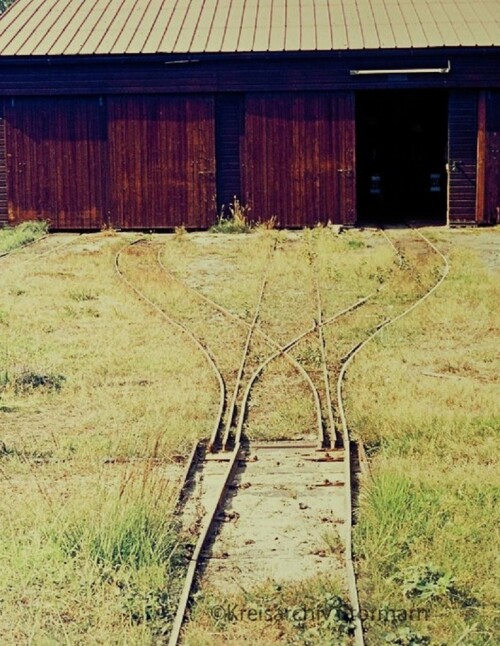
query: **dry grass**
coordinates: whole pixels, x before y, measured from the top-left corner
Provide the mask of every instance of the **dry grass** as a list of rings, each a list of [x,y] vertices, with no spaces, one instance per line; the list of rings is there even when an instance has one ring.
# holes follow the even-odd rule
[[[0,357],[5,384],[0,403],[8,417],[8,428],[2,432],[2,439],[10,447],[26,455],[36,452],[49,453],[54,459],[82,455],[107,457],[111,456],[168,457],[174,448],[186,452],[194,439],[206,433],[206,416],[215,410],[209,372],[202,358],[192,351],[191,342],[175,329],[165,326],[164,322],[123,287],[114,272],[113,255],[123,243],[121,239],[95,237],[75,242],[57,253],[25,266],[20,276],[14,267],[3,274],[2,292],[4,297]],[[55,374],[64,376],[64,386],[58,393],[44,387],[23,394],[15,392],[15,378],[27,370],[39,374]],[[175,392],[175,398],[165,397],[167,392]]]
[[[220,644],[235,646],[251,640],[261,646],[280,644],[312,646],[347,645],[352,643],[352,623],[348,607],[342,597],[342,593],[334,577],[319,577],[313,580],[284,586],[272,581],[267,581],[255,589],[242,591],[239,595],[225,597],[215,590],[206,590],[199,595],[194,615],[184,636],[186,646],[214,646]]]
[[[134,296],[115,275],[112,258],[131,236],[95,235],[78,239],[53,254],[36,259],[36,248],[3,259],[0,292],[0,448],[0,556],[5,574],[0,585],[0,640],[4,643],[152,643],[168,630],[184,565],[183,551],[192,537],[179,536],[171,511],[179,458],[186,455],[195,438],[208,437],[218,406],[218,388],[212,370],[190,339]],[[404,596],[416,574],[409,568],[432,566],[443,573],[428,621],[408,622],[408,628],[444,643],[493,644],[494,563],[498,484],[495,472],[498,431],[498,324],[494,309],[499,297],[495,250],[499,231],[481,233],[438,230],[430,234],[451,257],[452,273],[436,296],[393,328],[388,328],[361,353],[347,376],[348,417],[354,434],[363,438],[372,457],[372,477],[363,486],[356,540],[363,608],[380,608],[384,603],[414,608],[421,600]],[[325,330],[332,383],[344,353],[385,318],[399,313],[437,280],[442,263],[407,231],[388,231],[406,255],[402,264],[381,233],[354,231],[338,236],[327,228],[300,233],[260,230],[250,235],[223,236],[178,232],[172,236],[154,236],[122,253],[121,270],[166,312],[191,329],[214,354],[231,394],[248,328],[224,316],[183,286],[182,281],[213,299],[247,322],[251,322],[264,273],[270,271],[258,325],[282,345],[309,327],[317,315],[313,276],[317,270],[325,319],[364,295],[377,292],[371,302]],[[310,389],[282,357],[265,371],[254,388],[246,430],[250,437],[267,439],[304,437],[316,432]],[[204,590],[189,630],[189,644],[241,643],[249,639],[258,644],[332,644],[332,638],[321,621],[305,626],[286,621],[213,622],[206,609],[220,601],[216,590]],[[270,582],[237,603],[292,605],[304,598],[319,604],[343,592],[320,580],[278,589]],[[312,334],[292,352],[323,388],[316,336]],[[254,336],[245,378],[273,351],[259,335]],[[397,627],[381,621],[367,621],[368,642],[377,646]],[[167,276],[156,262],[157,252],[179,280]],[[153,547],[141,556],[141,544]]]
[[[46,234],[48,230],[47,224],[42,221],[25,222],[17,227],[4,227],[0,229],[0,255],[24,246],[30,244]],[[1,12],[1,3],[0,10]]]
[[[76,240],[54,254],[29,263],[27,250],[20,260],[6,259],[1,287],[2,333],[0,351],[0,413],[2,420],[0,439],[1,508],[0,557],[2,561],[0,640],[4,643],[148,643],[167,629],[175,605],[183,548],[189,537],[178,536],[172,512],[172,494],[180,469],[173,463],[189,450],[194,438],[206,436],[210,416],[217,410],[210,373],[185,336],[167,325],[123,287],[114,272],[113,257],[125,239],[98,235]],[[59,375],[65,378],[59,390],[43,385],[17,389],[18,376],[28,373],[35,375]],[[122,558],[119,554],[144,548],[152,542],[164,541],[162,549],[151,549],[146,558]]]
[[[244,431],[246,436],[252,440],[275,440],[304,439],[315,440],[317,436],[317,430],[315,426],[315,413],[312,393],[304,384],[304,378],[285,358],[281,357],[270,364],[256,384],[253,390]]]
[[[350,372],[349,408],[352,431],[363,439],[372,457],[372,475],[363,487],[355,547],[360,561],[362,604],[375,609],[384,604],[408,608],[426,606],[431,616],[428,621],[414,622],[414,627],[440,643],[495,644],[495,605],[498,601],[493,575],[498,545],[498,500],[500,480],[496,472],[500,407],[498,342],[500,334],[495,304],[499,302],[498,272],[482,249],[481,238],[473,233],[443,232],[435,237],[450,253],[451,273],[441,290],[413,314],[387,330],[367,348]],[[432,565],[454,581],[453,586],[426,599],[403,592],[401,582],[407,580],[412,566],[424,567]],[[388,628],[382,621],[367,622],[369,644],[379,644]],[[482,235],[498,242],[498,232]]]

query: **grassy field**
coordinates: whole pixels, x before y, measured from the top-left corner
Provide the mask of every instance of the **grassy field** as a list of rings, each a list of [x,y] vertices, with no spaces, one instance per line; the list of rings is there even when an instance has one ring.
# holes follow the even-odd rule
[[[281,345],[311,326],[318,310],[313,276],[317,275],[324,319],[362,297],[372,295],[364,306],[324,329],[333,384],[344,353],[389,317],[399,313],[437,281],[443,261],[406,229],[386,232],[401,252],[401,257],[379,231],[348,231],[339,236],[327,228],[293,233],[262,230],[246,235],[186,234],[144,237],[138,245],[127,245],[139,236],[100,234],[76,237],[57,249],[52,238],[1,259],[0,318],[0,641],[7,644],[160,643],[168,633],[193,535],[180,534],[173,504],[182,461],[196,439],[209,436],[218,407],[218,387],[212,368],[190,339],[137,297],[114,271],[115,254],[122,248],[119,264],[122,274],[176,320],[190,329],[212,354],[223,375],[230,396],[263,279],[267,276],[258,328]],[[367,644],[464,644],[481,646],[495,643],[495,555],[498,544],[498,385],[498,231],[452,231],[438,229],[426,231],[450,260],[451,272],[441,289],[410,316],[387,328],[359,355],[349,372],[346,390],[350,430],[366,444],[372,471],[362,484],[354,539]],[[293,607],[304,601],[331,608],[333,615],[306,623],[286,618],[221,622],[210,615],[210,608],[224,600],[216,590],[203,590],[186,635],[186,644],[236,644],[251,638],[257,644],[341,644],[349,641],[349,621],[343,617],[342,593],[325,580],[311,580],[298,587],[280,588],[271,581],[235,600],[241,605]],[[315,434],[315,414],[310,390],[292,363],[281,358],[265,371],[253,391],[244,433],[251,438],[300,438]],[[310,334],[291,354],[307,369],[319,390],[323,387],[316,335]],[[245,379],[273,350],[262,333],[255,333],[244,374]],[[199,297],[197,291],[230,310],[229,317]]]
[[[366,350],[353,367],[349,381],[349,410],[353,433],[362,438],[372,459],[372,474],[362,488],[355,548],[359,559],[361,600],[369,616],[374,611],[375,620],[365,622],[371,644],[382,643],[388,622],[379,620],[377,610],[386,607],[414,611],[425,608],[429,618],[412,622],[412,630],[432,638],[431,643],[483,645],[498,643],[498,523],[499,508],[498,439],[500,418],[498,305],[500,297],[498,245],[498,233],[441,231],[432,237],[449,256],[452,271],[439,292],[408,317],[387,330]]]
[[[0,230],[0,255],[4,254],[28,244],[47,234],[47,226],[45,222],[28,222],[16,227],[6,227]]]

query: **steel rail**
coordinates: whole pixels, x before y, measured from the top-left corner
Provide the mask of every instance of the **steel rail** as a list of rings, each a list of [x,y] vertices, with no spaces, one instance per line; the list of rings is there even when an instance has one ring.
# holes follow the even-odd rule
[[[383,236],[393,249],[399,259],[400,268],[404,262],[404,258],[400,251],[394,242],[387,234],[384,228],[380,227],[380,229],[379,229]]]
[[[348,573],[348,582],[355,625],[355,646],[364,646],[364,641],[357,587],[352,554],[352,500],[351,496],[352,478],[350,460],[350,439],[343,395],[343,388],[345,376],[349,366],[364,347],[382,332],[386,328],[409,314],[433,294],[442,284],[446,278],[450,269],[448,260],[436,246],[415,228],[416,233],[440,256],[444,263],[441,278],[420,298],[398,315],[379,324],[373,333],[361,342],[355,345],[342,359],[342,367],[337,382],[337,397],[346,454],[345,464],[346,498],[346,506],[348,513],[346,552],[346,565]],[[399,250],[393,245],[399,255]]]
[[[44,235],[19,246],[20,247],[15,247],[11,249],[0,253],[0,258],[5,257],[14,253],[15,252],[20,251],[37,243],[49,237],[49,234],[44,234]]]
[[[238,395],[250,347],[251,342],[259,317],[264,294],[268,281],[270,268],[271,264],[271,260],[276,248],[276,239],[269,249],[268,260],[261,285],[253,318],[249,326],[241,361],[238,371],[232,397],[231,402],[226,420],[226,426],[222,442],[222,446],[225,451],[229,450],[229,446],[230,434],[233,423],[236,407]]]
[[[239,445],[233,453],[221,487],[221,491],[213,507],[207,515],[208,519],[198,539],[188,567],[184,584],[168,644],[177,644],[179,639],[200,555],[212,528],[214,520],[224,501],[224,493],[236,467],[239,454]],[[119,260],[122,253],[127,248],[144,241],[142,237],[121,248],[115,256],[115,268],[119,276],[132,291],[165,319],[170,324],[184,333],[192,340],[208,361],[213,370],[219,384],[220,401],[217,416],[211,436],[211,445],[215,445],[222,422],[226,404],[226,389],[224,379],[209,349],[184,325],[170,316],[133,284],[120,269]],[[177,490],[175,507],[178,509],[189,478],[197,462],[200,449],[200,442],[196,442],[187,461],[185,469]],[[161,262],[157,256],[157,260],[161,266]],[[162,252],[160,248],[158,255]]]
[[[227,487],[234,473],[242,447],[243,429],[250,395],[255,382],[266,367],[275,359],[280,356],[288,356],[288,352],[310,334],[335,321],[339,318],[355,310],[377,294],[381,290],[377,290],[368,296],[364,297],[325,320],[322,319],[311,328],[298,335],[282,347],[255,326],[255,331],[259,330],[262,337],[266,339],[277,350],[258,366],[251,376],[244,393],[234,439],[234,446],[221,488],[202,531],[197,541],[188,569],[168,643],[169,646],[177,646],[188,606],[201,555],[214,525],[217,514],[224,504]],[[252,326],[221,306],[217,303],[197,290],[185,285],[203,300],[211,304],[223,313],[240,322],[250,329]],[[318,402],[319,427],[322,432],[321,407],[317,390],[305,369],[299,363],[309,380]],[[184,284],[164,266],[161,260],[161,248],[158,254],[158,261],[168,275],[173,277],[177,282]],[[261,303],[263,289],[258,297]],[[255,323],[258,318],[254,316]]]
[[[217,497],[205,518],[204,526],[198,538],[188,566],[169,639],[168,646],[174,646],[178,644],[188,605],[199,564],[200,558],[214,526],[217,515],[222,508],[226,498],[226,492],[229,484],[233,477],[241,450],[241,437],[237,435],[229,463],[220,486]],[[260,314],[260,310],[269,274],[270,262],[267,262],[258,297],[252,322],[248,327],[248,331],[236,380],[226,423],[226,427],[222,443],[223,450],[228,452],[229,436],[236,407],[237,398],[240,388],[253,334]],[[270,247],[269,258],[275,252],[276,242]],[[162,267],[160,247],[157,257],[158,264]],[[216,446],[214,442],[209,448],[212,452]]]
[[[199,454],[203,447],[203,440],[196,440],[194,443],[184,467],[182,475],[177,485],[176,491],[173,497],[175,504],[174,509],[179,512],[187,486],[193,472],[197,466],[199,459]]]
[[[45,257],[60,250],[60,249],[69,245],[75,242],[75,240],[79,240],[86,235],[91,236],[96,234],[77,234],[76,236],[67,240],[62,242],[55,247],[47,250],[37,255],[34,259]]]
[[[199,536],[187,570],[183,588],[169,638],[168,646],[178,646],[181,632],[198,567],[201,554],[212,531],[217,514],[224,504],[227,487],[233,476],[242,447],[242,431],[251,390],[256,379],[264,369],[272,360],[285,353],[293,347],[302,339],[316,329],[315,326],[294,339],[285,346],[278,346],[278,350],[265,360],[252,375],[243,396],[242,404],[234,439],[234,446],[224,478],[215,503],[207,516],[207,520],[202,531]],[[367,299],[363,299],[347,309],[350,310],[361,305]],[[348,312],[344,310],[327,321],[329,322]],[[261,290],[258,303],[261,303],[263,290]]]
[[[251,324],[244,319],[229,310],[201,292],[197,289],[192,287],[182,280],[166,267],[160,257],[160,264],[162,268],[169,277],[185,287],[196,295],[202,300],[211,305],[221,313],[227,317],[232,319],[241,325],[250,328]],[[316,414],[316,421],[319,437],[322,432],[322,414],[320,400],[318,392],[310,376],[301,363],[296,359],[287,353],[282,353],[286,360],[300,373],[307,383],[311,391],[313,397]],[[280,350],[282,346],[275,340],[268,335],[257,325],[253,331],[269,344],[273,348]],[[308,330],[306,334],[309,334],[315,330]]]
[[[94,234],[75,234],[75,237],[65,241],[53,248],[47,250],[37,255],[32,258],[27,258],[25,262],[30,262],[31,260],[35,260],[46,256],[57,251],[61,248],[73,243],[76,239],[80,239],[83,235],[96,235]],[[52,236],[50,234],[46,234],[38,238],[20,246],[4,252],[0,253],[0,258],[4,257],[9,256],[18,252],[22,251],[27,248],[33,246],[46,239]]]
[[[120,269],[120,256],[127,249],[141,242],[148,242],[143,238],[139,238],[120,248],[115,257],[114,262],[115,270],[120,279],[142,300],[158,313],[164,320],[187,336],[202,353],[212,370],[218,383],[219,389],[219,405],[211,436],[211,440],[217,437],[221,425],[226,403],[226,389],[223,377],[209,349],[185,326],[170,316],[158,305],[132,283]],[[184,485],[185,485],[192,466],[191,461],[194,461],[197,451],[193,447],[190,460],[187,464],[187,468],[185,474]],[[199,443],[197,442],[194,447],[198,447]],[[179,495],[183,494],[181,489]]]
[[[317,321],[318,339],[321,355],[322,369],[327,411],[330,430],[329,437],[325,428],[323,428],[323,436],[319,441],[319,448],[330,448],[333,441],[333,446],[338,446],[336,426],[333,414],[333,405],[331,395],[331,388],[326,351],[326,345],[323,330],[323,309],[318,277],[318,269],[316,253],[315,253],[311,237],[309,237],[309,254],[310,262],[313,272],[313,278],[315,290],[317,309]]]
[[[178,604],[176,613],[168,641],[168,646],[176,646],[179,642],[180,636],[191,594],[193,585],[199,565],[199,561],[203,550],[212,530],[215,520],[225,501],[225,493],[236,469],[241,450],[241,446],[238,442],[232,451],[228,466],[226,470],[220,492],[208,515],[208,520],[199,536],[188,566],[183,588]]]
[[[252,375],[246,389],[242,403],[242,407],[239,418],[236,435],[236,441],[240,443],[249,399],[254,383],[266,367],[275,359],[281,355],[285,355],[306,337],[316,331],[318,326],[316,323],[314,326],[294,338],[285,345],[280,347],[276,352],[271,355],[263,362],[259,365]],[[323,321],[322,328],[330,324],[345,315],[350,313],[362,305],[375,294],[372,294],[357,301],[331,317]]]

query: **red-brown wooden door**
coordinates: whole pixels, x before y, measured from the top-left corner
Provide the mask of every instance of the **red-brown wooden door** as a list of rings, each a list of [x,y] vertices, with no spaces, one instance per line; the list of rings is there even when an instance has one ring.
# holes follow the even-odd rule
[[[355,174],[355,115],[353,94],[340,92],[295,93],[259,93],[246,95],[244,132],[241,152],[243,199],[251,207],[254,218],[264,220],[275,215],[281,227],[313,226],[317,223],[354,223],[356,215]]]
[[[39,218],[48,220],[52,229],[76,230],[99,229],[106,220],[106,130],[103,103],[97,98],[78,97],[74,98],[17,98],[5,101],[5,110],[7,190],[9,221],[13,223]]]
[[[210,225],[215,219],[215,133],[213,97],[197,95],[162,95],[158,96],[133,96],[110,98],[108,102],[109,177],[110,195],[110,222],[119,228],[160,229],[183,225],[189,228],[202,228]]]

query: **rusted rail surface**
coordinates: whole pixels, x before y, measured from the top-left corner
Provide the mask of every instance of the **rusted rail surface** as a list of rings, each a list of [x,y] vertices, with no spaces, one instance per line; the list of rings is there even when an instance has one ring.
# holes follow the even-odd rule
[[[197,290],[184,283],[167,269],[161,259],[161,249],[158,255],[158,262],[167,274],[195,293],[203,300],[234,320],[248,328],[249,334],[259,334],[275,351],[260,364],[250,377],[243,396],[235,433],[233,450],[228,454],[228,464],[217,499],[209,513],[209,517],[199,538],[189,566],[187,575],[170,638],[169,646],[175,646],[179,641],[182,628],[198,566],[199,559],[212,531],[216,516],[224,504],[226,490],[232,478],[241,453],[245,418],[252,389],[256,381],[268,365],[279,356],[285,356],[297,363],[288,353],[308,336],[317,332],[322,354],[323,376],[328,369],[323,329],[345,315],[360,307],[379,293],[383,287],[352,304],[328,319],[324,319],[320,290],[316,276],[315,280],[316,302],[318,319],[313,326],[282,346],[265,334],[257,325],[258,310],[251,325]],[[362,646],[364,641],[359,609],[359,602],[352,556],[352,482],[349,447],[350,441],[342,395],[342,386],[348,365],[367,343],[384,328],[410,312],[436,289],[446,276],[447,270],[437,284],[415,303],[399,315],[378,325],[375,331],[362,341],[356,344],[342,361],[342,366],[337,382],[337,391],[339,414],[342,425],[342,437],[345,448],[344,466],[345,470],[346,516],[349,521],[345,563],[349,595],[354,617],[356,646]],[[329,376],[324,380],[326,392],[330,393],[327,404],[333,418]],[[422,236],[445,261],[446,268],[447,261],[431,242]],[[308,382],[319,399],[317,391],[309,376]],[[336,427],[330,418],[331,439]],[[259,305],[262,299],[263,288],[259,295]],[[401,260],[401,255],[394,244],[393,246]],[[248,342],[245,346],[245,354],[249,346]],[[241,378],[243,370],[237,377]]]
[[[323,427],[323,439],[320,438],[320,447],[327,448],[334,446],[340,446],[337,436],[336,427],[333,412],[333,405],[331,395],[331,388],[323,326],[323,310],[322,301],[318,277],[318,272],[317,255],[314,249],[311,237],[309,237],[309,257],[312,270],[317,311],[317,320],[318,342],[320,350],[323,376],[323,382],[325,394],[325,401],[329,426],[329,432]]]
[[[231,402],[226,421],[226,426],[222,442],[223,450],[230,450],[230,435],[236,409],[237,399],[241,384],[249,352],[251,341],[259,319],[261,307],[265,289],[268,282],[269,272],[271,266],[272,258],[276,248],[276,239],[271,246],[268,257],[268,260],[261,285],[253,318],[249,326],[235,385]]]
[[[199,559],[206,544],[210,537],[218,513],[225,501],[227,488],[230,483],[242,449],[243,435],[243,429],[251,392],[255,382],[269,364],[279,356],[285,355],[303,339],[317,330],[317,324],[310,329],[305,331],[285,345],[280,347],[264,361],[260,364],[251,376],[244,393],[234,439],[234,447],[231,453],[229,462],[217,500],[210,512],[210,517],[197,541],[196,547],[190,562],[179,604],[169,640],[169,646],[176,646],[179,642],[182,627],[191,595],[193,585],[199,565]],[[370,296],[359,300],[330,318],[322,321],[322,327],[333,322],[357,308],[368,300]]]
[[[237,438],[241,438],[248,404],[252,388],[259,377],[267,366],[278,357],[282,355],[286,355],[304,339],[315,332],[318,326],[315,323],[311,328],[300,334],[283,346],[279,347],[279,349],[258,366],[252,375],[246,389],[243,401],[237,429]],[[370,297],[366,297],[359,300],[332,316],[322,322],[322,327],[329,325],[363,305]],[[318,437],[318,442],[323,443],[323,429],[321,425]]]
[[[142,237],[124,245],[116,254],[114,261],[115,271],[122,282],[141,300],[157,313],[171,326],[177,329],[187,336],[193,343],[198,350],[202,353],[214,374],[219,387],[219,404],[218,409],[211,433],[211,442],[217,441],[217,436],[220,430],[226,405],[226,387],[224,379],[211,352],[188,328],[168,314],[127,278],[120,267],[120,258],[122,253],[127,249],[133,246],[147,241]],[[182,495],[185,486],[193,469],[198,456],[199,442],[196,442],[190,455],[178,494],[179,500]]]
[[[17,251],[20,251],[34,245],[39,242],[45,239],[50,235],[46,234],[36,239],[22,245],[6,251],[0,252],[0,258],[10,255]]]
[[[443,268],[440,278],[429,290],[409,307],[395,317],[388,319],[379,324],[374,331],[361,342],[355,345],[342,359],[342,367],[337,380],[337,399],[342,428],[343,438],[346,449],[345,469],[346,495],[346,507],[349,521],[347,527],[348,537],[345,556],[351,600],[355,619],[355,640],[356,646],[363,646],[364,640],[360,614],[359,600],[353,561],[352,542],[352,478],[349,447],[350,447],[350,436],[345,407],[343,392],[344,379],[348,368],[358,354],[376,337],[386,328],[409,314],[431,296],[442,284],[446,278],[450,269],[448,260],[444,255],[432,242],[415,228],[416,232],[443,261]],[[392,245],[399,257],[402,258],[398,248],[392,242],[388,236],[383,232],[386,238]],[[359,441],[362,456],[365,454],[363,442]]]
[[[286,359],[302,376],[306,382],[311,392],[314,402],[316,414],[316,421],[318,436],[322,434],[322,418],[320,401],[318,392],[310,376],[300,362],[290,355],[282,351],[282,346],[262,330],[259,326],[254,326],[254,333],[262,339],[272,348],[279,351],[275,356],[282,354]],[[221,305],[217,302],[209,297],[199,290],[189,285],[170,270],[165,265],[161,259],[161,255],[159,253],[159,262],[162,268],[167,275],[193,293],[200,299],[211,306],[229,319],[233,320],[240,325],[250,329],[251,325],[247,321]],[[306,334],[311,334],[314,330],[309,330]]]
[[[51,234],[46,234],[38,238],[20,246],[0,253],[0,259],[23,251],[26,249],[36,245],[44,240],[46,240],[51,237]],[[28,258],[27,261],[36,260],[56,252],[61,248],[73,243],[76,239],[80,239],[84,235],[94,236],[97,234],[75,234],[75,236],[50,249],[38,254],[32,258]]]

